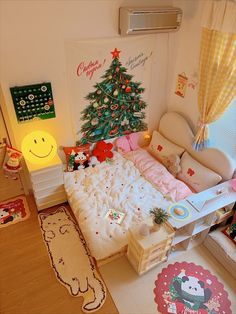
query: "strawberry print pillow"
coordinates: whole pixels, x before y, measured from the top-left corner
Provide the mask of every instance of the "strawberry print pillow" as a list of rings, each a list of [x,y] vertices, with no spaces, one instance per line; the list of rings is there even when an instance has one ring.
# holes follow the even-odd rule
[[[166,157],[168,157],[171,155],[178,155],[179,157],[183,154],[184,150],[185,149],[171,142],[163,136],[158,132],[157,131],[153,131],[152,138],[148,148],[149,152],[155,157],[163,163],[165,164]]]
[[[177,178],[181,180],[191,187],[191,188],[197,192],[199,192],[214,186],[222,180],[222,177],[213,171],[206,167],[201,164],[193,158],[186,152],[185,152],[181,158],[180,163],[181,171],[178,173]]]

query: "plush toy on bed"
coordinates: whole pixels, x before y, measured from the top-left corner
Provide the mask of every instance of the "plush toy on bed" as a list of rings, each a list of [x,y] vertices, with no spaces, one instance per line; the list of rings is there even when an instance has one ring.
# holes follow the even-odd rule
[[[93,151],[92,150],[92,155],[96,157],[99,162],[103,162],[108,160],[112,158],[113,156],[113,152],[111,151],[113,147],[113,144],[111,143],[107,143],[104,141],[98,141],[96,145]]]
[[[175,154],[171,154],[171,155],[167,157],[163,157],[163,163],[166,167],[169,172],[174,176],[176,177],[177,174],[181,171],[180,162],[180,158],[179,156]]]

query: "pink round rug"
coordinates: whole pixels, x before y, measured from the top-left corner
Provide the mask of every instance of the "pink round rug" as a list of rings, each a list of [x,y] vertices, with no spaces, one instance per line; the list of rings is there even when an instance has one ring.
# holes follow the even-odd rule
[[[218,279],[207,270],[200,266],[193,263],[181,262],[177,262],[174,264],[170,264],[159,274],[155,283],[154,293],[158,311],[163,314],[173,313],[176,314],[232,314],[230,307],[231,303],[228,297],[228,293],[224,289],[223,284],[218,281]]]

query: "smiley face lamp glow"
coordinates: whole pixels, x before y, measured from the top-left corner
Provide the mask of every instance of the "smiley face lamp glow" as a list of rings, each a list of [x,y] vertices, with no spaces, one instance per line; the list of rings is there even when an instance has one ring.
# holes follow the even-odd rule
[[[40,165],[45,164],[51,161],[55,156],[57,152],[57,145],[55,139],[48,133],[44,131],[34,131],[25,136],[22,142],[21,148],[23,155],[27,161],[33,164],[38,164]]]

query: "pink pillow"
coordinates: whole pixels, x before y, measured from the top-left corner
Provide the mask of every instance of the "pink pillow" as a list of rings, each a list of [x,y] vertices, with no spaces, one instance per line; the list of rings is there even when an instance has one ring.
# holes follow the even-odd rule
[[[121,137],[116,140],[115,145],[117,148],[118,152],[122,153],[126,153],[132,151],[133,151],[139,148],[138,142],[139,138],[139,133],[131,133],[131,134],[124,136]]]

